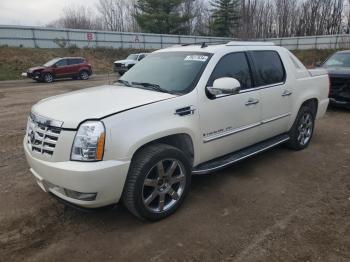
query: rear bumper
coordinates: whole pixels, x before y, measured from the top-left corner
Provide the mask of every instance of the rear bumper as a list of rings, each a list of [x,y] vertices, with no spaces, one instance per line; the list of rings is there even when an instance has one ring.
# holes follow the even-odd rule
[[[44,191],[52,194],[61,199],[74,205],[86,208],[94,208],[101,207],[117,203],[121,196],[130,162],[113,160],[94,162],[90,163],[86,162],[67,161],[63,162],[50,162],[41,160],[34,157],[29,150],[25,142],[23,143],[24,149],[27,161],[30,167],[30,171],[35,178],[37,183]],[[69,190],[82,193],[96,193],[96,198],[92,200],[81,200],[70,197],[66,190]]]

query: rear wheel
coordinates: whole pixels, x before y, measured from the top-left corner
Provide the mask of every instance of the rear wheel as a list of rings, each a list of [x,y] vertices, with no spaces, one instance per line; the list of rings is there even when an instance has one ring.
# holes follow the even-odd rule
[[[309,144],[311,140],[313,134],[314,128],[314,113],[312,109],[308,106],[302,106],[299,111],[296,119],[289,133],[290,135],[290,139],[286,145],[295,150],[300,150],[306,148]]]
[[[82,80],[87,80],[89,77],[89,73],[85,70],[81,71],[79,74],[79,78]]]
[[[147,147],[138,152],[132,162],[124,189],[123,196],[123,201],[128,210],[136,216],[140,218],[154,221],[159,220],[168,216],[175,212],[178,207],[182,204],[190,188],[191,174],[191,166],[184,153],[175,147],[163,144],[155,144]]]
[[[49,83],[53,82],[53,77],[51,73],[45,73],[43,77],[43,81],[47,83]]]

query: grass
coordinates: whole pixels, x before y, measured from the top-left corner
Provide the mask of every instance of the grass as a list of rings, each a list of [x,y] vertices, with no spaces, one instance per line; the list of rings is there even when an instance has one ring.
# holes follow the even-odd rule
[[[0,80],[11,80],[22,79],[21,73],[26,71],[30,67],[41,65],[51,59],[56,57],[73,56],[78,56],[85,57],[92,65],[94,73],[100,74],[112,72],[112,65],[115,60],[124,59],[129,53],[140,52],[145,50],[120,49],[100,48],[89,49],[85,48],[81,49],[73,47],[66,48],[44,49],[10,47],[2,46],[0,49]],[[317,61],[322,61],[337,50],[329,49],[320,50],[315,49],[311,50],[298,50],[292,52],[308,67],[313,67]]]

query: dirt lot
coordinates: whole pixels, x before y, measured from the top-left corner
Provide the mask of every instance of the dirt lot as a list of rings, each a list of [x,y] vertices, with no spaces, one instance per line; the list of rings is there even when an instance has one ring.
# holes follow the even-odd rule
[[[311,145],[305,151],[293,152],[281,146],[211,175],[194,177],[190,195],[176,214],[165,220],[155,223],[140,222],[127,212],[122,206],[93,213],[82,213],[63,206],[47,195],[37,186],[28,169],[21,145],[26,123],[26,117],[32,104],[45,97],[108,82],[106,77],[95,77],[88,81],[62,81],[51,84],[39,84],[28,81],[0,81],[0,261],[189,261],[350,261],[350,111],[330,109],[325,118],[319,121]]]

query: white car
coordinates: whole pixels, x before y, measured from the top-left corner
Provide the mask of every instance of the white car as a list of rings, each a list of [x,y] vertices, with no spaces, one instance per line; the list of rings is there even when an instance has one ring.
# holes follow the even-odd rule
[[[131,54],[124,60],[118,60],[114,62],[114,71],[120,73],[118,74],[122,75],[140,61],[148,55],[148,53],[141,53],[137,54]]]
[[[81,90],[44,99],[33,106],[28,121],[27,133],[23,142],[26,156],[31,172],[42,189],[70,205],[86,208],[95,208],[122,202],[137,217],[150,220],[157,220],[169,216],[181,205],[190,188],[191,175],[211,173],[243,159],[283,143],[296,150],[304,149],[310,142],[314,129],[314,121],[325,114],[328,105],[329,79],[324,69],[307,70],[299,60],[286,49],[269,43],[249,42],[231,42],[224,45],[209,46],[201,45],[177,46],[157,51],[149,55],[124,75],[116,84]]]

